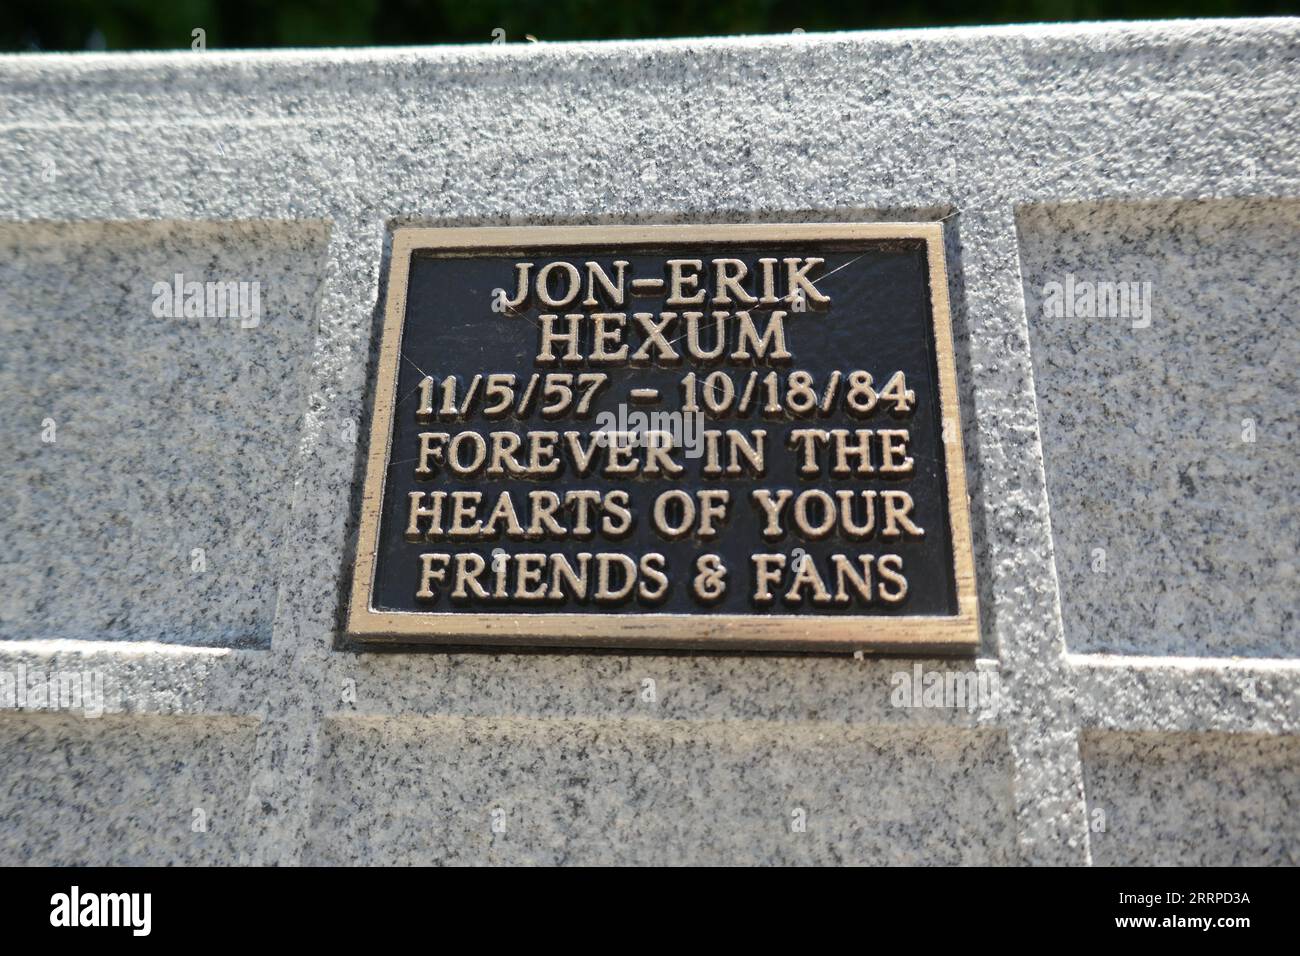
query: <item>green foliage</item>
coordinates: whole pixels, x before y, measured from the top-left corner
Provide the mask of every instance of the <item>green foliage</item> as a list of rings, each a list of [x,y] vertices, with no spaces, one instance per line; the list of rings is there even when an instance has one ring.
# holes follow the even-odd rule
[[[1296,13],[1299,0],[986,0],[973,4],[947,0],[899,0],[875,4],[842,0],[672,0],[637,3],[597,0],[291,0],[280,2],[202,0],[8,0],[0,5],[0,49],[63,51],[90,49],[128,50],[190,48],[193,29],[204,29],[208,49],[319,46],[412,45],[491,42],[494,29],[505,30],[506,41],[601,39],[725,35],[898,27],[1117,19],[1283,15]]]

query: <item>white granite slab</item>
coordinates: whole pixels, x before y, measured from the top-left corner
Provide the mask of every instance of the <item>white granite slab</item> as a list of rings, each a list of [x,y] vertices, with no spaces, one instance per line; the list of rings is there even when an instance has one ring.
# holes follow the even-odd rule
[[[80,367],[44,346],[12,344],[36,314],[64,337],[87,308],[127,320],[136,313],[103,283],[165,270],[172,259],[277,275],[292,335],[255,337],[257,367],[233,376],[238,407],[190,408],[188,420],[246,422],[250,453],[203,492],[229,527],[255,525],[231,541],[255,578],[221,580],[198,593],[161,579],[155,592],[92,567],[88,608],[44,569],[63,559],[36,546],[50,492],[75,488],[62,473],[34,471],[26,448],[10,457],[9,602],[0,635],[0,669],[98,670],[115,689],[120,713],[100,720],[28,711],[4,713],[6,757],[32,779],[0,821],[0,861],[651,861],[712,862],[1107,862],[1160,854],[1175,861],[1230,860],[1295,843],[1279,804],[1296,799],[1293,774],[1217,776],[1207,754],[1286,754],[1300,727],[1300,679],[1286,537],[1296,393],[1257,377],[1260,366],[1294,372],[1295,336],[1277,299],[1295,282],[1276,262],[1243,281],[1238,271],[1264,250],[1270,221],[1285,249],[1300,185],[1299,30],[1294,19],[927,31],[642,43],[538,44],[381,51],[29,56],[0,58],[0,227],[15,257],[2,268],[37,280],[0,310],[3,361],[40,356],[0,376],[5,437],[25,440],[67,392],[43,377]],[[983,634],[979,668],[1000,678],[996,708],[978,712],[893,707],[893,676],[914,662],[826,657],[580,653],[359,653],[339,637],[376,328],[389,235],[400,224],[917,220],[945,222]],[[1255,316],[1276,348],[1234,335],[1158,339],[1154,352],[1118,337],[1095,361],[1139,363],[1156,432],[1216,442],[1214,428],[1188,430],[1187,416],[1225,369],[1261,408],[1252,485],[1222,484],[1223,447],[1176,446],[1149,491],[1124,480],[1144,444],[1113,429],[1100,451],[1124,466],[1098,473],[1096,451],[1077,440],[1058,398],[1098,393],[1094,362],[1063,350],[1072,332],[1031,323],[1042,272],[1130,269],[1160,277],[1164,302],[1195,322]],[[78,740],[130,792],[154,786],[167,821],[193,809],[179,764],[213,721],[233,721],[208,776],[240,802],[238,834],[182,846],[172,831],[141,832],[132,800],[75,800],[72,784],[41,769],[51,747]],[[145,487],[115,506],[153,561],[167,542],[151,494],[198,483],[216,448],[172,448],[144,419],[109,445]],[[1119,592],[1112,602],[1076,566],[1092,527],[1161,544],[1143,565],[1111,553],[1139,592],[1167,580],[1175,600]],[[151,340],[105,336],[119,371],[104,388],[109,407],[126,418],[149,406]],[[1179,523],[1126,524],[1077,500],[1096,489],[1198,506]],[[1202,853],[1197,817],[1237,797],[1250,807],[1223,816],[1227,834]],[[780,825],[794,798],[816,809],[801,845]],[[76,255],[85,234],[109,236],[129,252],[118,267],[104,249]],[[1169,385],[1148,370],[1174,358],[1192,365],[1187,384]],[[510,801],[509,845],[483,828],[501,801]],[[1128,735],[1179,734],[1150,761]],[[169,331],[186,361],[199,361],[210,341]],[[884,825],[876,817],[912,806],[920,825]],[[458,826],[416,846],[423,823],[451,820]],[[1112,805],[1114,826],[1094,832],[1091,808]],[[119,836],[89,850],[76,827]],[[1155,830],[1139,822],[1159,804],[1171,820]],[[52,280],[67,269],[72,300],[65,306]],[[643,786],[657,766],[681,787]],[[111,557],[120,545],[102,535],[87,546]],[[970,670],[971,661],[930,661],[923,668]],[[647,678],[660,689],[653,708],[638,696]],[[1231,534],[1226,563],[1203,562]],[[1185,784],[1177,805],[1153,791]],[[104,610],[133,602],[128,624]],[[236,483],[267,493],[242,500]]]

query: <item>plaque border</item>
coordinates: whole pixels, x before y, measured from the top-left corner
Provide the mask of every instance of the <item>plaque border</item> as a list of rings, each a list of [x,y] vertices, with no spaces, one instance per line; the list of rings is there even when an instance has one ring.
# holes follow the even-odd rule
[[[711,650],[763,650],[975,653],[979,643],[977,600],[942,226],[939,222],[847,223],[482,227],[400,227],[393,230],[386,299],[346,629],[349,636],[360,643],[581,647]],[[946,449],[947,496],[958,609],[956,615],[874,616],[814,616],[801,614],[631,613],[622,611],[550,612],[375,611],[371,606],[385,474],[389,457],[411,256],[424,250],[460,256],[555,247],[613,249],[622,246],[696,246],[740,242],[919,239],[926,242],[930,282],[932,331],[936,351],[941,419],[958,424]]]

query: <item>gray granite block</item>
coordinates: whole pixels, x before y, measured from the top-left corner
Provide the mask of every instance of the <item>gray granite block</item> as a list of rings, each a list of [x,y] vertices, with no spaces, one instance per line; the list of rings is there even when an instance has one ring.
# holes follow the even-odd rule
[[[236,860],[241,849],[243,804],[257,727],[254,720],[242,718],[171,719],[156,717],[85,716],[66,714],[0,715],[0,761],[6,769],[0,788],[0,863],[7,865],[155,865],[224,863]]]
[[[0,380],[7,508],[0,516],[11,590],[1,603],[0,677],[19,668],[99,669],[119,687],[122,713],[108,718],[3,713],[10,765],[36,769],[5,784],[2,859],[317,862],[1106,862],[1125,859],[1279,859],[1296,831],[1278,812],[1300,789],[1286,769],[1300,725],[1300,671],[1293,627],[1295,336],[1288,317],[1300,182],[1300,24],[1274,19],[589,44],[532,44],[424,49],[0,57],[0,233],[5,241]],[[812,656],[558,652],[361,654],[340,635],[384,272],[395,226],[909,220],[944,221],[983,635],[979,660],[922,661],[927,669],[979,670],[1000,680],[995,712],[894,708],[890,678],[913,662]],[[193,270],[265,271],[267,299],[284,295],[257,337],[220,339],[142,320],[132,295],[177,261]],[[1159,280],[1147,339],[1043,323],[1035,291],[1061,266],[1148,271]],[[45,518],[85,483],[37,447],[45,402],[71,401],[87,372],[113,372],[82,416],[104,444],[72,450],[108,475],[96,525],[84,531]],[[201,848],[178,838],[179,816],[151,829],[140,821],[145,786],[184,807],[198,779],[238,816],[238,834]],[[167,574],[194,545],[166,504],[187,494],[225,547],[202,582]],[[1131,421],[1113,408],[1096,443],[1062,403],[1108,396],[1106,374],[1146,393],[1151,418]],[[109,788],[85,800],[52,756],[60,746],[91,759]],[[37,322],[94,331],[92,356],[31,333]],[[1225,427],[1249,414],[1257,421],[1251,457],[1232,463]],[[1098,529],[1109,537],[1107,583],[1079,568]],[[205,392],[169,404],[176,367],[163,358],[181,356]],[[75,546],[90,555],[81,593],[65,578]],[[1168,735],[1179,742],[1123,749],[1113,734]],[[809,811],[805,834],[784,831],[795,798]],[[1109,801],[1116,825],[1094,833],[1090,811]],[[168,409],[196,443],[154,423]],[[490,829],[495,802],[508,802],[505,834]],[[1106,500],[1152,505],[1139,521]],[[638,698],[644,679],[659,682],[653,708]],[[225,454],[227,431],[247,436],[238,456]]]
[[[319,780],[305,861],[328,864],[363,858],[406,864],[698,864],[709,865],[895,863],[997,864],[1015,858],[1009,754],[1004,736],[994,731],[927,732],[839,727],[833,732],[820,723],[710,722],[628,719],[615,721],[469,718],[427,720],[346,720],[329,723],[323,759],[330,771]]]
[[[1300,201],[1224,201],[1081,204],[1024,208],[1018,216],[1020,252],[1067,645],[1076,652],[1294,657],[1300,652],[1300,565],[1300,337],[1296,334],[1294,304],[1300,297]],[[1118,314],[1119,297],[1088,309],[1086,283],[1140,283],[1130,302],[1150,301],[1138,316]],[[1077,304],[1090,315],[1062,315],[1056,305],[1070,276]]]
[[[1295,800],[1300,791],[1300,743],[1296,738],[1246,734],[1144,734],[1098,733],[1085,735],[1082,747],[1089,811],[1095,825],[1091,843],[1094,864],[1107,865],[1218,865],[1223,866],[1300,865],[1300,819]]]
[[[146,640],[196,645],[255,646],[269,644],[278,572],[275,551],[287,526],[292,454],[297,446],[314,330],[314,297],[320,281],[324,231],[281,224],[3,225],[0,232],[0,439],[9,453],[0,458],[0,485],[20,491],[0,514],[0,570],[7,584],[0,595],[0,639]],[[174,295],[156,309],[155,283],[175,286],[177,273],[187,282],[258,282],[257,302],[246,287],[247,316],[172,316]]]

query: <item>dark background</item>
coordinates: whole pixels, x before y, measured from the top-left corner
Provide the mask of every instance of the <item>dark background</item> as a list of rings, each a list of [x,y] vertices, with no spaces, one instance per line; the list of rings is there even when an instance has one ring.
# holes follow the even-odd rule
[[[728,567],[727,594],[713,609],[727,613],[822,615],[950,615],[957,612],[930,309],[929,276],[924,244],[914,240],[868,242],[685,246],[654,250],[620,249],[616,255],[555,250],[464,258],[412,257],[389,472],[385,484],[373,602],[376,609],[446,612],[466,607],[474,611],[704,613],[688,593],[698,555],[720,553]],[[524,382],[534,370],[539,340],[536,305],[514,318],[490,311],[493,288],[513,288],[514,262],[533,262],[598,260],[611,276],[613,257],[629,260],[629,277],[664,277],[664,260],[674,256],[707,260],[720,253],[745,260],[754,276],[759,256],[822,256],[817,287],[833,299],[828,309],[788,315],[787,346],[794,360],[779,367],[782,383],[793,368],[811,371],[819,397],[832,369],[871,371],[879,388],[900,368],[919,399],[914,413],[899,421],[882,405],[867,419],[850,418],[841,400],[829,417],[705,417],[705,428],[764,428],[768,431],[767,477],[701,478],[702,459],[677,458],[687,469],[678,479],[575,477],[565,464],[563,476],[543,479],[461,478],[444,472],[425,482],[413,477],[420,431],[591,430],[601,411],[615,411],[634,384],[659,388],[664,400],[644,409],[674,411],[681,407],[680,380],[689,371],[729,370],[740,387],[752,368],[765,372],[767,364],[696,363],[642,368],[615,365],[559,367],[560,371],[607,371],[612,385],[598,394],[586,420],[572,415],[549,423],[535,413],[490,424],[476,411],[468,421],[419,425],[414,417],[421,377],[457,374],[463,386],[476,373],[511,372]],[[666,555],[671,588],[667,602],[649,609],[634,598],[618,606],[475,601],[457,606],[443,594],[433,605],[415,601],[422,552],[476,551],[490,563],[494,547],[510,553],[620,551],[635,557],[656,551]],[[491,507],[500,491],[509,489],[526,525],[526,495],[529,488],[628,490],[637,525],[629,538],[530,542],[494,541],[411,543],[403,538],[410,490],[481,490]],[[793,534],[767,543],[749,493],[755,487],[828,490],[904,488],[916,501],[915,522],[927,531],[924,539],[848,541],[837,533],[813,543]],[[780,600],[763,610],[752,606],[753,570],[749,555],[759,552],[792,554],[795,547],[811,555],[828,584],[828,554],[900,554],[910,591],[902,603],[840,608],[789,607]],[[916,474],[906,480],[798,476],[796,453],[787,449],[786,434],[797,428],[908,427]],[[648,513],[652,498],[669,489],[724,488],[732,492],[731,516],[718,538],[666,541],[652,530]],[[662,296],[639,298],[622,311],[663,311]],[[676,328],[669,339],[684,337],[685,328]],[[633,350],[642,338],[631,332]]]
[[[1300,12],[1300,0],[985,0],[964,3],[953,0],[886,0],[880,3],[839,0],[654,0],[645,3],[608,0],[292,0],[281,2],[203,0],[5,0],[0,3],[0,49],[7,51],[133,50],[190,48],[192,29],[204,28],[208,49],[466,43],[491,43],[494,29],[504,29],[506,42],[526,42],[529,34],[540,41],[730,35],[907,27],[1074,21],[1285,15]]]

